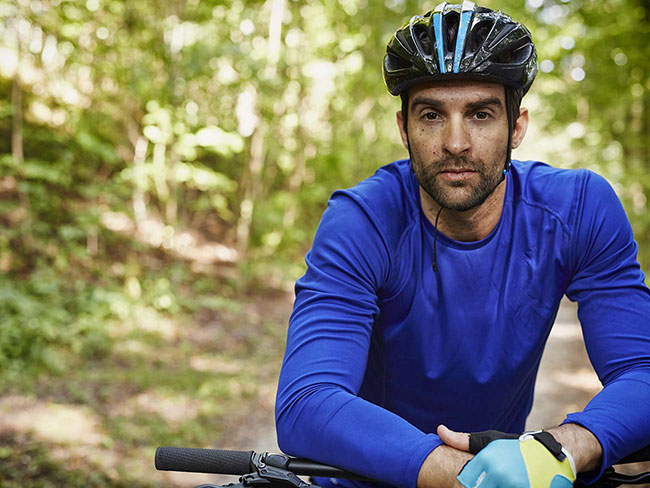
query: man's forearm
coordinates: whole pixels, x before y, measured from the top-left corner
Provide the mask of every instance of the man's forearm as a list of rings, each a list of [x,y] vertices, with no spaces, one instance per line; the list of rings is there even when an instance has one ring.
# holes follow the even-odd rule
[[[433,450],[425,460],[421,467],[417,481],[417,488],[462,488],[456,477],[462,468],[469,460],[473,458],[472,454],[448,446],[442,445]]]
[[[547,429],[563,447],[570,453],[573,458],[577,473],[595,470],[600,466],[602,458],[602,448],[597,438],[587,429],[577,424],[571,423],[567,423],[560,426]]]

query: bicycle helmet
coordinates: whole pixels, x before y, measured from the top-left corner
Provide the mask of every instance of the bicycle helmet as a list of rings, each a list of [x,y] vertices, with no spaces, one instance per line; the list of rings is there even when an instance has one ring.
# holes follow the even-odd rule
[[[414,16],[394,34],[388,44],[383,64],[383,76],[389,92],[402,97],[402,109],[405,131],[407,126],[408,88],[423,81],[446,80],[454,77],[476,79],[501,83],[505,86],[505,99],[508,128],[508,141],[506,161],[503,172],[503,180],[511,164],[511,140],[518,116],[521,100],[532,84],[538,71],[537,56],[530,32],[524,25],[518,23],[502,12],[476,6],[473,2],[465,0],[462,5],[443,2],[423,16]]]
[[[520,98],[528,91],[538,71],[536,51],[530,33],[527,28],[500,11],[496,12],[488,8],[475,6],[474,2],[464,1],[462,5],[442,3],[423,16],[415,16],[395,33],[388,44],[383,64],[383,77],[391,95],[399,95],[413,85],[422,81],[448,79],[455,76],[499,82],[520,92]]]

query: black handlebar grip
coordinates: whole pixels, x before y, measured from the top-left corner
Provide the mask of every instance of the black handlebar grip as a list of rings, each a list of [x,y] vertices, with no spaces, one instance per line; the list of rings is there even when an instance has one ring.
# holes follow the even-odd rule
[[[155,454],[155,466],[157,470],[237,475],[243,475],[254,471],[251,460],[254,451],[238,451],[173,447],[158,447]]]

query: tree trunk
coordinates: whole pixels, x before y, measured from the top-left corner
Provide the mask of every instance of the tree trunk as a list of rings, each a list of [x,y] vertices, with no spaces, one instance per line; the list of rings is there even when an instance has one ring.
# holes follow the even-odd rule
[[[12,119],[12,154],[16,163],[21,166],[24,161],[23,144],[23,121],[22,98],[22,92],[17,72],[13,78],[12,87],[12,110],[13,114]]]
[[[280,57],[281,42],[282,26],[282,19],[284,15],[286,0],[269,0],[271,8],[269,23],[269,36],[267,56],[267,68],[269,77],[275,77],[278,62]]]
[[[12,82],[12,91],[11,95],[12,101],[12,155],[18,167],[18,173],[22,179],[24,176],[24,161],[23,138],[23,95],[17,71]],[[18,198],[23,209],[29,210],[30,206],[30,200],[28,192],[18,189]],[[29,212],[27,212],[27,218],[24,222],[27,227],[29,227]],[[29,233],[27,233],[25,238],[29,239]]]
[[[148,142],[146,138],[141,135],[137,137],[134,148],[134,156],[133,160],[134,166],[133,170],[134,176],[134,180],[132,196],[132,202],[136,227],[140,228],[141,224],[147,217],[147,211],[142,180],[144,173],[144,163],[146,156],[148,146]]]
[[[250,156],[247,170],[247,174],[243,182],[244,190],[244,195],[240,207],[240,215],[237,227],[237,237],[239,257],[240,263],[246,259],[250,241],[250,230],[253,214],[255,201],[260,197],[262,188],[261,176],[264,160],[264,130],[263,125],[259,125],[255,130],[251,137],[251,143]]]

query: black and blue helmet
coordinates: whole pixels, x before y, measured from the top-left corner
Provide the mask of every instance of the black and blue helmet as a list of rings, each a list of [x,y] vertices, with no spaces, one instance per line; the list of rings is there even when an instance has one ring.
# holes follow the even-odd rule
[[[383,66],[384,79],[390,93],[396,96],[413,85],[423,81],[448,79],[455,76],[499,82],[515,90],[521,97],[528,91],[538,71],[536,51],[529,30],[523,25],[516,22],[502,12],[476,6],[473,2],[465,1],[461,5],[444,2],[423,16],[415,16],[395,33],[388,44]]]

